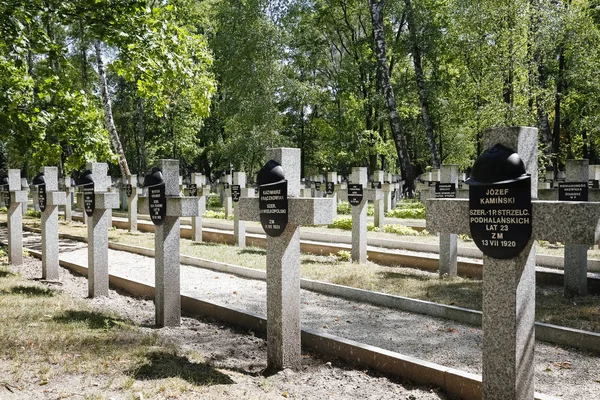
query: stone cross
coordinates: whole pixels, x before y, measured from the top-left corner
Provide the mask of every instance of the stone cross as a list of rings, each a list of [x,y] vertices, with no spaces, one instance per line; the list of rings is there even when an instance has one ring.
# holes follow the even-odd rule
[[[392,175],[391,173],[385,173],[385,178],[382,186],[383,194],[383,203],[384,213],[391,211],[392,205],[392,201],[391,196],[394,189],[394,185]]]
[[[439,237],[440,248],[439,252],[440,266],[439,272],[440,276],[448,276],[453,277],[457,276],[457,235],[454,233],[440,232]],[[440,171],[440,183],[445,184],[455,184],[455,190],[458,190],[458,165],[442,165]]]
[[[379,183],[382,190],[382,194],[381,199],[374,201],[374,226],[379,228],[383,228],[385,224],[385,214],[383,193],[384,177],[384,171],[378,170],[373,173],[373,183]]]
[[[71,182],[71,177],[68,177],[68,176],[63,178],[63,182],[65,190],[66,199],[64,209],[65,207],[65,221],[70,222],[72,221],[72,198],[73,190]]]
[[[301,150],[296,148],[275,148],[267,150],[267,159],[276,161],[283,168],[288,190],[288,223],[283,233],[277,237],[267,236],[266,244],[267,262],[267,358],[268,370],[272,371],[286,368],[299,369],[301,364],[300,309],[300,240],[299,229],[301,225],[314,225],[331,224],[335,214],[335,205],[332,199],[324,198],[300,198],[300,168]],[[240,212],[240,220],[259,220],[259,198],[241,198],[238,204]]]
[[[234,209],[234,244],[241,248],[246,248],[246,236],[245,221],[240,219],[240,214],[238,205]],[[254,198],[254,188],[246,188],[246,172],[233,172],[233,185],[240,185],[240,198]],[[231,187],[228,191],[228,197],[231,197]]]
[[[43,175],[45,179],[45,196],[46,194],[45,208],[41,215],[42,245],[42,279],[51,280],[59,280],[59,245],[58,241],[59,237],[58,228],[58,205],[64,205],[66,200],[65,193],[58,191],[58,167],[43,167],[39,170]],[[38,184],[38,200],[41,196],[40,190]]]
[[[352,244],[351,257],[354,262],[362,263],[366,263],[367,259],[367,207],[368,201],[380,201],[382,198],[382,190],[378,189],[370,189],[366,188],[368,182],[367,177],[367,167],[353,167],[350,179],[350,183],[363,185],[363,198],[359,205],[355,206],[351,206],[352,212]],[[348,189],[340,190],[339,196],[341,200],[348,200]]]
[[[88,163],[86,167],[91,173],[91,177],[94,183],[94,202],[95,206],[92,215],[87,217],[88,255],[88,294],[90,298],[109,295],[108,248],[108,232],[113,208],[118,208],[120,202],[119,193],[107,191],[111,184],[111,179],[107,174],[109,166],[105,163]],[[85,211],[84,206],[84,214],[87,215]]]
[[[232,183],[232,178],[231,174],[225,174],[220,180],[223,184],[223,189],[222,193],[224,194],[223,201],[222,201],[224,208],[225,216],[226,220],[231,215],[233,211],[232,200],[231,196],[227,193],[230,193],[229,189]]]
[[[157,326],[179,326],[181,317],[180,280],[180,217],[198,216],[198,198],[188,196],[184,197],[180,195],[179,180],[179,160],[158,160],[158,167],[162,172],[165,185],[166,205],[166,215],[162,224],[155,226],[155,316]],[[140,211],[149,215],[149,197],[140,197]]]
[[[198,211],[197,216],[191,216],[192,224],[192,240],[196,242],[203,242],[202,231],[203,215],[206,210],[206,197],[209,193],[210,189],[204,187],[205,181],[206,179],[203,174],[199,173],[191,173],[191,184],[195,184],[197,188],[198,206]]]
[[[22,204],[27,204],[27,191],[21,190],[21,172],[17,169],[10,169],[8,172],[8,187],[4,189],[9,191],[10,203],[7,207],[8,237],[8,252],[9,262],[14,265],[21,265],[23,262],[23,240],[22,217],[23,209]]]
[[[328,184],[330,182],[334,185],[334,189],[333,194],[329,195],[326,196],[328,196],[334,200],[334,204],[337,204],[337,193],[338,177],[337,172],[327,172],[327,180]]]
[[[128,220],[129,224],[129,232],[137,232],[138,197],[139,196],[138,191],[137,185],[138,181],[137,175],[129,175],[126,179],[126,184],[131,186],[131,195],[127,197]],[[127,196],[126,189],[125,192],[125,196]]]
[[[585,244],[577,244],[566,241],[564,247],[564,293],[565,297],[587,296],[587,253],[589,246]],[[584,182],[587,189],[589,174],[588,160],[578,160],[570,159],[566,161],[566,182]]]
[[[600,207],[592,203],[576,202],[532,201],[532,237],[518,256],[510,259],[498,259],[483,255],[483,400],[501,400],[534,399],[535,296],[535,240],[557,241],[591,245],[600,238]],[[489,148],[499,143],[512,149],[520,155],[531,178],[532,199],[537,197],[537,129],[522,127],[492,129],[484,133],[484,148]],[[470,234],[469,199],[429,199],[427,209],[427,230],[434,232],[450,232],[460,234]]]

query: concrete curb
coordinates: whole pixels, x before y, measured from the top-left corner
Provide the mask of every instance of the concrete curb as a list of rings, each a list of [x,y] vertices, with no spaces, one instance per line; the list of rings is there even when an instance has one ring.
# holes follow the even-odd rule
[[[336,336],[308,329],[301,329],[302,345],[319,353],[337,357],[358,366],[365,366],[386,374],[400,376],[419,384],[433,385],[439,387],[447,393],[466,400],[480,400],[482,396],[480,375],[473,374],[386,350]],[[188,296],[181,295],[181,310],[191,315],[200,315],[246,329],[265,334],[266,330],[266,319],[258,315],[208,302]],[[154,298],[154,287],[135,281],[109,274],[109,281],[112,287],[122,290],[139,297]],[[60,265],[87,277],[87,268],[79,265],[61,260]],[[556,398],[535,392],[535,400],[559,400]],[[33,250],[28,251],[36,257],[41,259],[41,253]]]
[[[301,278],[301,288],[319,293],[371,304],[455,321],[479,327],[482,325],[482,312],[465,308],[382,293]],[[568,346],[600,354],[600,334],[581,330],[544,323],[536,322],[535,337],[539,340],[555,344]],[[181,255],[180,262],[184,264],[237,275],[246,278],[266,281],[266,271],[189,256]],[[109,249],[129,252],[149,257],[154,257],[154,249],[113,242],[109,242]],[[85,238],[61,233],[60,237],[78,241],[86,241]],[[26,230],[37,231],[30,228]]]

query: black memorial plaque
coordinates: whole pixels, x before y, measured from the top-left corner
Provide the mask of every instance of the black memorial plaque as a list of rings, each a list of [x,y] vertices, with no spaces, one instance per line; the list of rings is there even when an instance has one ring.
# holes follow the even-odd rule
[[[374,181],[373,183],[372,181],[372,189],[382,189],[382,182],[378,181]]]
[[[326,191],[327,195],[332,195],[334,192],[334,186],[335,188],[334,182],[326,182]]]
[[[131,197],[131,196],[133,192],[133,188],[131,184],[127,184],[125,188],[126,190],[126,195],[128,198]]]
[[[363,199],[363,188],[362,184],[348,184],[348,199],[349,203],[353,206],[358,206],[361,202]]]
[[[198,184],[191,184],[188,186],[189,196],[196,197],[198,192],[197,185]]]
[[[83,186],[83,188],[84,210],[87,216],[92,216],[95,209],[95,193],[94,184],[93,183]]]
[[[4,201],[7,208],[7,209],[9,208],[11,203],[11,199],[10,192],[8,186],[4,189],[3,193]]]
[[[436,182],[435,189],[435,198],[456,198],[456,184],[454,183],[444,183]]]
[[[161,225],[165,219],[166,213],[166,207],[167,207],[165,191],[165,184],[164,183],[148,187],[149,199],[149,211],[152,222],[156,225]]]
[[[288,209],[287,186],[287,180],[269,184],[259,185],[259,212],[261,224],[267,235],[274,237],[280,236],[286,228],[288,221]]]
[[[238,202],[241,196],[241,186],[239,185],[232,185],[231,188],[232,201],[234,202]]]
[[[469,190],[469,216],[471,236],[479,249],[487,256],[499,259],[507,259],[515,257],[523,250],[531,238],[532,230],[532,219],[531,184],[530,177],[522,180],[508,183],[488,185],[470,185]]]
[[[559,201],[588,201],[588,184],[585,182],[560,182],[559,185]]]
[[[229,185],[230,186],[228,182],[224,182],[223,184],[223,188],[225,189],[229,189]]]
[[[600,180],[590,180],[588,181],[589,185],[589,188],[598,189],[600,189]]]
[[[42,184],[38,186],[38,201],[39,207],[42,212],[46,209],[47,200],[46,189],[46,184]]]

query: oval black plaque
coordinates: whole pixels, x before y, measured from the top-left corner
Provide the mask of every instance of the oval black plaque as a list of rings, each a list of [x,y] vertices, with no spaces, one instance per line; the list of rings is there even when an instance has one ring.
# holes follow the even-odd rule
[[[240,198],[241,194],[241,189],[240,185],[232,185],[231,188],[231,193],[233,202],[238,202]]]
[[[45,184],[42,184],[38,185],[38,201],[39,207],[42,212],[46,209],[47,198],[46,193],[46,186]]]
[[[125,188],[126,188],[126,195],[127,197],[131,197],[131,196],[133,192],[133,188],[131,184],[127,184]]]
[[[600,180],[589,180],[589,188],[598,189],[600,188]]]
[[[455,183],[444,183],[436,182],[435,189],[435,197],[438,198],[456,198],[456,187]]]
[[[83,187],[84,209],[87,216],[92,216],[95,209],[95,194],[94,183],[89,183]]]
[[[529,178],[519,181],[493,185],[469,185],[469,216],[471,236],[479,249],[486,255],[494,258],[505,259],[516,257],[525,247],[531,238],[532,226],[531,180]]]
[[[588,201],[588,182],[560,182],[559,185],[559,201]]]
[[[11,199],[10,192],[8,188],[9,187],[6,187],[3,192],[4,200],[6,207],[9,208],[11,203]]]
[[[334,192],[334,182],[327,182],[326,185],[326,191],[327,195],[332,195]]]
[[[353,206],[358,206],[361,202],[363,199],[363,188],[362,184],[348,184],[348,199],[349,203]]]
[[[189,196],[196,197],[198,192],[197,185],[198,184],[191,184],[188,186]]]
[[[280,236],[283,232],[288,222],[288,209],[287,186],[287,180],[283,181],[259,186],[259,212],[261,224],[267,235],[274,237]]]
[[[165,219],[166,213],[166,202],[165,187],[165,183],[148,187],[149,199],[149,211],[152,222],[156,225],[161,225]]]

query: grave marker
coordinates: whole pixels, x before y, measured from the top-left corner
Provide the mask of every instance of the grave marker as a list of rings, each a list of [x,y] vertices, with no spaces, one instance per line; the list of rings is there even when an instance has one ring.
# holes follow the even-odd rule
[[[40,204],[40,210],[44,206],[41,216],[42,244],[41,250],[42,254],[42,279],[51,280],[59,280],[59,274],[58,211],[58,205],[64,205],[66,200],[65,193],[58,191],[58,167],[42,167],[37,177],[33,180],[32,184],[38,187],[38,200]]]
[[[5,191],[8,195],[7,208],[8,238],[8,252],[9,262],[14,265],[21,265],[23,262],[23,240],[22,217],[23,204],[27,204],[27,191],[21,190],[21,174],[19,169],[9,169],[8,176],[4,187]]]
[[[120,194],[116,192],[108,192],[111,180],[107,174],[109,166],[105,163],[88,163],[85,170],[81,175],[77,183],[83,190],[84,211],[87,216],[88,256],[88,294],[90,298],[109,295],[108,248],[108,231],[113,207],[118,209],[120,201]]]
[[[561,241],[582,244],[594,244],[600,237],[600,208],[597,204],[577,202],[533,201],[531,215],[532,235],[522,252],[510,259],[500,259],[484,254],[483,265],[483,399],[488,400],[503,400],[532,399],[534,395],[534,377],[535,265],[535,240]],[[537,129],[521,127],[492,129],[484,133],[484,148],[489,149],[497,144],[501,144],[517,152],[530,175],[530,196],[536,199],[537,187]],[[455,199],[429,199],[427,209],[427,229],[431,231],[443,231],[461,234],[470,234],[470,223],[469,200]],[[508,218],[526,218],[524,207],[519,215],[509,215]],[[504,203],[500,203],[498,210],[508,209]]]
[[[587,256],[588,246],[585,244],[577,244],[566,241],[564,245],[564,295],[569,298],[587,295]],[[566,182],[559,184],[559,200],[570,201],[580,201],[584,202],[588,200],[588,183],[589,173],[588,160],[576,160],[570,159],[566,161]],[[565,189],[567,187],[572,190],[565,190],[567,194],[561,197],[561,188]]]
[[[184,197],[180,195],[179,180],[179,160],[159,160],[158,167],[145,177],[143,186],[148,188],[148,197],[140,198],[140,209],[148,213],[151,203],[156,211],[162,203],[161,197],[163,190],[165,195],[164,218],[155,217],[153,221],[155,228],[155,317],[157,326],[179,326],[181,317],[180,282],[180,217],[198,216],[198,199],[193,197]],[[162,214],[161,210],[156,215]]]
[[[286,368],[299,369],[301,364],[300,321],[300,249],[299,226],[304,225],[318,225],[332,223],[335,213],[335,205],[332,199],[324,198],[299,198],[300,190],[300,149],[290,148],[267,149],[267,158],[281,166],[283,176],[287,182],[288,222],[280,236],[275,237],[267,236],[266,244],[267,264],[267,359],[268,371],[279,370]],[[240,212],[240,220],[259,220],[259,198],[242,197],[238,205]],[[256,182],[262,183],[262,179]]]
[[[380,199],[374,201],[374,226],[379,228],[383,228],[385,224],[385,213],[383,201],[383,191],[384,171],[376,171],[373,175],[372,189],[377,189],[381,190],[381,195]]]
[[[439,243],[440,249],[439,253],[440,263],[440,267],[439,272],[440,276],[446,276],[455,277],[457,274],[457,236],[455,233],[443,232],[439,232]],[[442,165],[440,172],[440,183],[436,183],[436,198],[456,198],[456,186],[458,179],[458,165]],[[437,193],[442,193],[443,196],[438,197]]]
[[[365,263],[367,259],[367,201],[380,201],[382,198],[382,191],[378,189],[364,189],[367,183],[367,167],[353,167],[350,181],[353,183],[348,183],[347,190],[340,190],[340,199],[346,199],[350,202],[352,210],[352,261],[360,263]]]
[[[204,187],[205,181],[204,175],[200,173],[191,173],[191,183],[189,189],[189,196],[193,197],[197,197],[197,202],[198,210],[197,215],[191,217],[192,223],[192,240],[198,242],[203,242],[202,231],[203,214],[206,210],[206,197],[209,193],[209,189]]]
[[[72,221],[72,204],[73,198],[72,177],[63,177],[63,184],[64,186],[66,199],[65,204],[65,221],[70,222]]]
[[[125,193],[127,197],[128,218],[129,226],[129,232],[137,232],[137,222],[138,204],[138,200],[137,175],[129,175],[126,179],[127,183],[125,189]]]
[[[237,203],[239,202],[240,198],[245,197],[245,198],[254,197],[254,188],[246,188],[246,176],[245,172],[234,172],[233,177],[233,184],[231,188],[232,200]],[[240,219],[239,203],[234,206],[234,244],[241,248],[246,248],[245,221]]]

